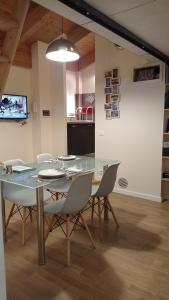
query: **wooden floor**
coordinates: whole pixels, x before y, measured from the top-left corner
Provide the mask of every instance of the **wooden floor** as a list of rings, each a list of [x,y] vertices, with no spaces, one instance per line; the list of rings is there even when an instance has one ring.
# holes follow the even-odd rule
[[[96,241],[97,249],[93,250],[90,245],[86,232],[80,228],[72,235],[71,253],[72,265],[70,268],[66,267],[66,245],[63,234],[60,229],[50,234],[46,244],[46,253],[47,261],[45,266],[38,266],[36,262],[37,256],[37,252],[35,224],[27,227],[27,241],[25,246],[21,245],[20,223],[15,219],[10,225],[8,231],[8,241],[6,247],[7,287],[8,300],[57,300],[89,300],[109,299],[118,300],[169,300],[169,201],[162,204],[135,198],[113,194],[111,202],[114,208],[120,224],[120,229],[116,231],[112,219],[107,223],[104,224],[104,239],[102,243],[99,242],[98,229],[98,224],[95,219],[92,224],[89,215],[85,215]]]

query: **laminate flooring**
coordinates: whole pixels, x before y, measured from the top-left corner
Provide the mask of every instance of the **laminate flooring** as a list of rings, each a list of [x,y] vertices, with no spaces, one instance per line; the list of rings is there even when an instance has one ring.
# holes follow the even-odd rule
[[[103,242],[99,241],[98,221],[96,215],[93,222],[91,221],[89,211],[85,216],[91,230],[95,239],[97,248],[93,251],[85,231],[81,228],[77,228],[72,236],[71,249],[71,267],[66,267],[66,242],[61,229],[57,229],[50,234],[46,243],[46,265],[40,267],[37,262],[36,221],[34,215],[34,224],[28,222],[26,230],[26,244],[22,247],[21,240],[21,224],[19,221],[19,217],[15,216],[9,226],[7,233],[8,240],[5,247],[7,282],[7,290],[8,300],[97,300],[105,299],[120,300],[169,300],[169,202],[158,203],[142,199],[134,198],[114,193],[111,197],[111,202],[121,227],[117,231],[111,216],[109,222],[103,223]]]

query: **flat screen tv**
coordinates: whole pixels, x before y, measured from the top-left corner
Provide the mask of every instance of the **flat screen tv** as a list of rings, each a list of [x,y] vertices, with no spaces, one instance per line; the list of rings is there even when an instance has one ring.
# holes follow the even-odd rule
[[[20,120],[29,118],[28,117],[27,102],[27,96],[19,95],[7,94],[3,94],[0,103],[0,119],[12,119],[17,120],[22,119]]]

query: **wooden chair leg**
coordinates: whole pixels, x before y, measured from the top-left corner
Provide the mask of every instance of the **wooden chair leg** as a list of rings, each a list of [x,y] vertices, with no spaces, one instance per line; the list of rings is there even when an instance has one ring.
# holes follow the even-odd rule
[[[84,218],[83,217],[82,213],[80,213],[80,217],[82,221],[82,223],[83,223],[85,227],[90,240],[92,244],[93,248],[96,248],[93,238],[87,224]]]
[[[102,222],[101,213],[101,205],[99,197],[97,197],[98,203],[98,210],[99,224],[100,238],[101,241],[103,238]]]
[[[116,217],[110,202],[107,196],[106,201],[111,212],[114,220],[117,228],[119,228],[119,224]]]
[[[48,237],[49,233],[52,229],[55,218],[55,215],[53,215],[50,223],[48,221],[48,226],[49,224],[48,229],[45,236],[45,243]],[[45,215],[45,219],[46,221],[46,217]]]
[[[15,208],[15,204],[13,204],[10,211],[9,215],[6,222],[6,229],[8,225],[13,214],[14,208]]]
[[[30,216],[30,220],[32,224],[33,222],[32,209],[32,207],[28,207]]]
[[[67,215],[66,218],[66,232],[67,246],[67,266],[70,266],[70,234],[69,229],[70,225],[69,222],[70,224],[69,219],[69,215]]]
[[[73,229],[75,231],[77,227],[77,222],[78,224],[79,218],[81,216],[77,216],[77,217],[74,224]]]
[[[92,206],[91,204],[92,207],[91,218],[93,221],[94,212],[95,198],[94,196],[92,199]]]
[[[23,214],[22,219],[23,217],[22,222],[22,245],[26,244],[25,243],[25,232],[26,218],[26,207],[23,207]]]

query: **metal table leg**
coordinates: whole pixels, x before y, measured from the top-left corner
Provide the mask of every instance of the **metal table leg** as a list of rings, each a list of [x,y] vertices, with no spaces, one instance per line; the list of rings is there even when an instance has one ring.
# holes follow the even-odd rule
[[[1,255],[0,260],[0,286],[1,284],[0,293],[0,299],[2,300],[6,300],[6,284],[5,267],[4,248],[3,239],[4,237],[4,241],[6,237],[5,232],[5,203],[3,195],[3,185],[1,181],[0,182],[0,219],[0,251]],[[2,230],[2,226],[3,228],[3,233]]]
[[[2,220],[3,230],[3,234],[4,242],[6,242],[6,221],[5,206],[5,200],[3,194],[3,183],[1,180],[0,185],[0,194],[1,200],[2,216]]]
[[[45,249],[44,232],[44,210],[43,193],[43,187],[41,187],[36,189],[36,194],[37,208],[38,212],[37,221],[37,226],[38,244],[38,253],[39,265],[44,265],[45,263]]]
[[[108,221],[109,220],[109,216],[108,212],[109,212],[106,199],[104,199],[104,221]],[[108,165],[104,165],[103,168],[103,173],[108,169]]]

